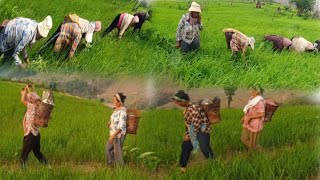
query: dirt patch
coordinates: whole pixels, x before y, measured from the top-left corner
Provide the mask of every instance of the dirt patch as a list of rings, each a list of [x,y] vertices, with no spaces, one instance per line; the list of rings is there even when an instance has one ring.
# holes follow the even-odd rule
[[[120,92],[124,92],[127,96],[126,103],[127,107],[137,107],[142,109],[149,108],[177,108],[171,101],[172,96],[177,90],[182,89],[189,93],[190,97],[195,100],[200,99],[217,97],[221,98],[222,108],[228,107],[228,100],[224,88],[184,88],[169,80],[155,80],[151,77],[131,78],[116,79],[110,78],[100,78],[84,75],[51,74],[41,73],[37,74],[30,72],[21,72],[13,70],[9,71],[0,70],[0,78],[11,81],[26,82],[32,82],[41,86],[48,88],[50,83],[54,83],[56,90],[75,96],[97,99],[109,106],[112,106],[112,98],[115,93]],[[275,90],[265,89],[264,94],[266,98],[274,100],[279,103],[284,104],[291,104],[295,105],[308,104],[320,105],[320,94],[314,94],[300,91],[288,90]],[[232,97],[231,108],[242,108],[247,103],[249,96],[248,89],[239,89],[235,90],[235,95]]]

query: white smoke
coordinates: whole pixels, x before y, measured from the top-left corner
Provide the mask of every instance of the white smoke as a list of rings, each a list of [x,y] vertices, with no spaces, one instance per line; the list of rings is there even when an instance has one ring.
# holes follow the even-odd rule
[[[312,95],[310,99],[313,103],[318,104],[320,104],[320,89],[319,92],[316,93]]]
[[[151,77],[149,77],[148,81],[147,81],[145,89],[146,95],[146,100],[148,101],[148,105],[149,107],[152,106],[155,101],[156,92],[155,83],[154,79]]]

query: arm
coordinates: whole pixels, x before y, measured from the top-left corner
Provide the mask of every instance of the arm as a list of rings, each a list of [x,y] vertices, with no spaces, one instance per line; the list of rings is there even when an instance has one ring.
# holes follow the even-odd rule
[[[250,116],[247,115],[246,117],[248,121],[253,120],[251,119],[261,118],[265,116],[265,113],[263,112],[259,112],[255,114]]]
[[[176,31],[176,42],[180,42],[182,39],[182,32],[181,32],[185,24],[184,19],[185,19],[185,15],[183,15],[182,18],[181,18]]]
[[[15,61],[16,65],[17,64],[21,63],[21,61],[19,57],[20,52],[22,51],[25,58],[26,57],[28,56],[27,52],[25,48],[27,47],[27,45],[31,40],[30,35],[26,35],[28,34],[24,31],[23,32],[23,36],[22,38],[16,47],[14,51],[13,57]]]
[[[74,32],[75,33],[74,35],[75,37],[73,42],[72,45],[71,49],[69,53],[69,58],[72,58],[73,57],[76,50],[81,40],[82,35],[80,29]]]
[[[194,112],[194,115],[192,120],[194,125],[194,130],[196,133],[200,131],[202,122],[203,117],[204,118],[201,114],[201,110],[200,108],[196,108]]]
[[[21,90],[21,101],[23,105],[27,106],[28,102],[27,101],[27,92],[28,94],[27,90],[28,92],[27,87],[25,87],[24,90]]]
[[[118,134],[122,132],[122,130],[125,130],[126,124],[127,116],[126,112],[121,112],[119,118],[120,118],[117,128],[116,132],[115,132],[111,135],[109,139],[109,143],[112,144],[114,139]]]
[[[202,19],[200,15],[199,16],[198,20],[199,26],[199,30],[202,31],[203,29]]]

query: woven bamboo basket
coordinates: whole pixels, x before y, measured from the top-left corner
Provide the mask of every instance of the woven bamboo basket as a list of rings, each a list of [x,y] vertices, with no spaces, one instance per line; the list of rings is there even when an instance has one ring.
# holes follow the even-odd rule
[[[221,121],[220,108],[220,102],[212,102],[214,103],[210,104],[201,105],[203,108],[210,123],[211,124],[219,123]]]
[[[127,124],[126,131],[127,129],[127,134],[131,134],[135,135],[137,132],[139,121],[141,116],[141,112],[139,110],[135,109],[127,109],[127,121],[126,126]]]
[[[33,122],[33,124],[39,127],[47,127],[50,119],[52,110],[53,110],[54,106],[46,103],[41,102],[41,103],[37,109],[35,116],[35,118]]]
[[[274,113],[275,113],[279,106],[280,105],[275,102],[268,100],[266,100],[265,103],[266,107],[265,105],[265,117],[264,121],[266,122],[270,122]]]

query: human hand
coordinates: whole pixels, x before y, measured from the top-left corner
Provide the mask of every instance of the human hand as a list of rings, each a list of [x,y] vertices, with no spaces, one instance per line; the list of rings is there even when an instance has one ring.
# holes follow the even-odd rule
[[[242,117],[240,120],[241,124],[243,124],[245,119],[245,117]]]
[[[27,57],[25,58],[24,59],[24,60],[27,65],[30,64],[30,61],[28,57]]]
[[[190,139],[189,135],[185,135],[184,140],[185,141],[189,141]]]
[[[201,24],[201,20],[202,22],[201,17],[199,14],[198,18],[198,22],[196,23]]]
[[[114,142],[114,137],[112,136],[110,136],[108,142],[109,144],[113,144]]]
[[[176,41],[176,47],[177,49],[181,47],[181,45],[180,41]]]

